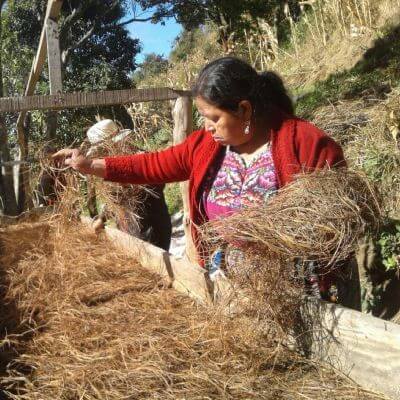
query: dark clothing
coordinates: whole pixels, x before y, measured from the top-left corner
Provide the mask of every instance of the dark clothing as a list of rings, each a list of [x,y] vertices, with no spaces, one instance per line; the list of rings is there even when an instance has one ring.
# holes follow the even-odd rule
[[[172,230],[172,226],[170,217],[163,192],[164,185],[149,186],[149,188],[154,194],[147,194],[141,209],[139,222],[140,232],[140,237],[144,240],[149,242],[156,246],[168,251],[170,246]]]

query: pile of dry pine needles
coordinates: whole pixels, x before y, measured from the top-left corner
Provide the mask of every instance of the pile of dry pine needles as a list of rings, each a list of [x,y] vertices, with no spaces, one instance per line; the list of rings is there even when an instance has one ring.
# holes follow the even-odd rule
[[[217,219],[203,226],[203,236],[210,247],[219,246],[221,242],[236,243],[248,253],[260,255],[267,262],[273,262],[277,259],[290,260],[299,258],[305,261],[317,261],[328,267],[346,259],[352,254],[360,237],[368,231],[376,230],[381,220],[380,201],[376,191],[364,175],[344,169],[330,170],[326,169],[311,173],[298,175],[292,183],[280,190],[276,196],[262,207],[250,207],[237,212],[227,218]]]
[[[144,185],[118,184],[107,182],[98,178],[91,178],[89,182],[97,198],[105,207],[104,213],[110,218],[118,220],[129,219],[131,223],[138,220],[140,213],[140,208],[146,197],[150,192]],[[88,151],[91,157],[103,157],[121,155],[129,155],[138,153],[139,149],[134,142],[134,138],[129,134],[118,141],[114,141],[113,138],[106,139],[97,145],[87,148],[86,142],[82,147]]]
[[[147,197],[156,195],[152,189],[145,185],[120,184],[107,182],[100,178],[83,176],[64,167],[57,167],[51,157],[45,149],[49,146],[43,145],[37,154],[41,172],[38,180],[44,177],[53,184],[56,202],[59,206],[59,214],[65,216],[73,215],[71,208],[75,208],[79,212],[86,207],[92,212],[92,207],[96,207],[96,212],[109,219],[117,221],[129,220],[130,225],[138,227],[138,221],[140,220],[141,208]],[[80,147],[80,151],[93,157],[100,157],[137,154],[139,150],[135,144],[133,136],[129,134],[120,140],[114,141],[112,137],[102,140],[98,145],[91,145],[85,140]],[[86,198],[80,194],[87,191]],[[97,209],[100,203],[102,209]],[[69,199],[64,195],[68,193]]]
[[[331,170],[327,169],[297,176],[296,180],[281,190],[265,206],[247,208],[239,211],[226,218],[216,219],[204,225],[202,231],[205,247],[210,254],[217,249],[225,249],[226,270],[233,288],[229,301],[235,309],[237,303],[241,303],[240,312],[257,318],[261,324],[268,328],[274,338],[284,341],[289,333],[299,335],[307,331],[307,325],[303,327],[299,313],[304,294],[304,285],[310,285],[313,279],[325,279],[325,275],[343,277],[346,264],[356,250],[358,241],[364,234],[376,231],[382,218],[379,197],[375,189],[363,175],[344,169]],[[245,302],[238,300],[238,294],[249,299]]]
[[[180,398],[195,399],[214,398],[237,399],[298,399],[302,398],[377,399],[382,398],[357,388],[348,381],[317,365],[311,365],[283,347],[266,340],[251,320],[244,317],[228,318],[197,306],[192,300],[177,293],[117,250],[104,238],[76,223],[65,224],[55,219],[44,223],[26,224],[0,232],[2,250],[0,261],[6,290],[2,301],[8,308],[8,333],[1,341],[2,348],[14,353],[14,359],[10,361],[1,385],[10,397],[16,399],[175,399]]]
[[[25,223],[0,230],[0,262],[2,285],[2,315],[0,344],[4,354],[3,375],[1,386],[11,399],[194,399],[322,399],[331,397],[339,400],[383,398],[358,388],[344,377],[340,377],[319,365],[308,362],[287,349],[279,336],[275,337],[261,328],[257,318],[249,318],[248,314],[238,315],[233,318],[221,314],[212,308],[199,307],[190,299],[179,294],[117,249],[101,235],[97,235],[77,221],[78,193],[72,173],[67,180],[63,200],[55,214],[33,224]],[[252,275],[253,282],[265,277]],[[271,302],[272,312],[276,312]]]

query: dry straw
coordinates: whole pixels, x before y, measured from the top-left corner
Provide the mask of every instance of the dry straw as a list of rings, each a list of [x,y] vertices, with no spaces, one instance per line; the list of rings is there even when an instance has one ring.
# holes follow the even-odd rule
[[[133,227],[137,227],[141,207],[147,196],[154,195],[152,190],[143,185],[121,184],[109,182],[93,177],[86,177],[68,167],[57,166],[48,154],[42,148],[38,153],[39,166],[41,171],[40,176],[45,175],[52,185],[55,193],[56,214],[68,219],[77,219],[82,211],[89,206],[89,197],[95,194],[96,203],[100,203],[103,207],[101,211],[109,218],[117,220],[129,220]],[[129,135],[116,142],[111,138],[104,140],[96,146],[91,146],[87,141],[80,146],[80,151],[92,158],[121,155],[128,155],[137,153],[138,149],[134,144],[133,137]]]
[[[105,238],[95,235],[80,224],[53,219],[50,224],[25,224],[0,231],[1,254],[0,262],[4,287],[2,304],[8,307],[9,323],[2,331],[2,348],[9,351],[8,368],[3,372],[2,387],[12,399],[193,399],[321,399],[329,397],[337,399],[377,399],[382,398],[357,388],[350,382],[317,365],[312,365],[266,339],[253,321],[245,316],[230,319],[199,308],[189,299],[164,286],[157,276],[149,274],[134,261],[117,251]]]
[[[381,397],[356,388],[348,381],[321,367],[302,360],[283,346],[281,326],[289,321],[293,328],[301,288],[286,279],[276,279],[274,269],[269,269],[270,279],[265,279],[267,270],[248,270],[251,279],[244,274],[242,289],[251,288],[259,299],[269,294],[267,312],[271,325],[269,330],[259,323],[259,315],[246,312],[234,318],[229,318],[211,310],[200,309],[189,299],[167,288],[157,277],[143,270],[136,262],[117,251],[105,238],[95,235],[75,220],[79,197],[75,173],[70,172],[64,179],[63,198],[52,218],[33,224],[27,223],[9,227],[0,232],[1,253],[0,261],[4,291],[2,304],[6,306],[3,314],[1,343],[8,366],[2,381],[3,387],[13,399],[139,399],[214,398],[237,399],[322,398],[333,396],[338,399],[377,399]],[[261,313],[267,303],[261,301],[250,308]]]
[[[266,263],[281,259],[286,261],[298,258],[308,261],[317,261],[328,267],[347,259],[355,249],[359,238],[368,230],[375,230],[381,218],[380,202],[374,189],[366,178],[360,174],[345,169],[327,170],[299,175],[294,182],[279,191],[277,195],[263,207],[246,208],[227,218],[215,220],[205,225],[203,229],[205,240],[211,247],[220,245],[221,242],[237,244],[249,253],[261,255]]]
[[[202,227],[203,238],[209,254],[215,249],[225,249],[225,268],[233,288],[226,301],[235,312],[256,319],[270,343],[275,343],[278,347],[294,336],[302,347],[308,342],[310,335],[305,316],[300,313],[306,286],[307,290],[312,291],[312,279],[330,273],[333,269],[336,276],[342,275],[341,265],[349,259],[356,249],[358,240],[368,231],[376,231],[381,218],[380,203],[374,189],[363,175],[345,169],[331,170],[327,169],[297,176],[295,181],[279,191],[277,195],[262,207],[254,207],[241,210],[226,218],[213,220]]]
[[[95,191],[96,196],[105,207],[107,216],[118,221],[124,220],[129,220],[133,226],[138,226],[138,222],[141,208],[147,197],[154,194],[149,188],[144,185],[120,184],[107,182],[102,179],[93,178],[89,180],[88,186],[92,185],[91,189]],[[104,140],[98,145],[92,147],[89,151],[90,157],[99,157],[128,155],[137,154],[139,150],[134,141],[134,137],[130,134],[120,140],[116,141],[111,138]],[[83,149],[86,149],[84,144]]]

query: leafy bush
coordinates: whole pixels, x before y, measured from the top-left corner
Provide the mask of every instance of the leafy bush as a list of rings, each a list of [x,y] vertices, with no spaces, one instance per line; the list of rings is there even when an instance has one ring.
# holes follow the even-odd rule
[[[169,213],[172,215],[179,211],[183,208],[182,195],[181,197],[180,187],[179,183],[170,183],[172,184],[167,184],[165,189],[164,192],[165,198]]]
[[[387,271],[394,270],[400,270],[400,221],[391,220],[382,232],[378,241],[378,246],[383,264]]]

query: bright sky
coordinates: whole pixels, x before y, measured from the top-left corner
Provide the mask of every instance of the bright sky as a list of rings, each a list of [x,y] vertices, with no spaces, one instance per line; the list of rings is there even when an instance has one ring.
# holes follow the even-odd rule
[[[139,63],[143,61],[145,54],[154,53],[168,57],[174,40],[179,34],[182,28],[173,18],[164,21],[166,22],[164,26],[159,23],[154,25],[150,22],[135,22],[128,25],[127,27],[130,32],[131,36],[140,40],[142,47],[142,52],[137,57],[136,61]],[[149,14],[137,15],[141,18],[145,18]]]

